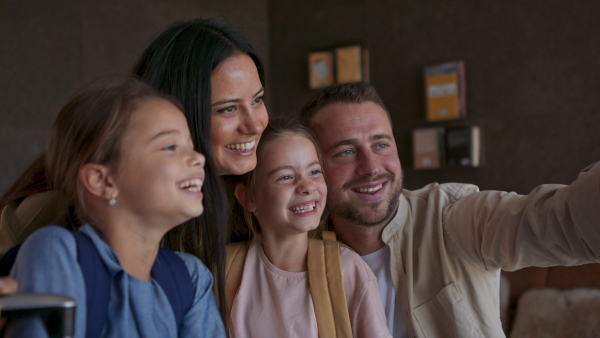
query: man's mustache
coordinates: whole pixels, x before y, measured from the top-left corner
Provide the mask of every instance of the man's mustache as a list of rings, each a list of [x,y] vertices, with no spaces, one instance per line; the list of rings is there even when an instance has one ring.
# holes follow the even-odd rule
[[[374,182],[383,180],[390,181],[395,181],[395,175],[389,172],[385,172],[375,177],[362,178],[358,178],[347,182],[343,184],[342,189],[350,189],[353,187],[360,185],[368,184]]]

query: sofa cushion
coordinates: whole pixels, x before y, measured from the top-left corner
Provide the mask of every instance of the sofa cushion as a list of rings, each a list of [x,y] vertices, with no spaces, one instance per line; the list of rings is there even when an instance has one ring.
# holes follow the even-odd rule
[[[542,288],[526,291],[519,300],[516,314],[510,335],[512,337],[600,337],[600,289],[582,288],[564,290]]]

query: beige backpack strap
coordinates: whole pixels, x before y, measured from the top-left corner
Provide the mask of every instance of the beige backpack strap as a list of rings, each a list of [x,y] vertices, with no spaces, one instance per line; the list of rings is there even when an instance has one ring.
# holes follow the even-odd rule
[[[335,233],[328,231],[323,231],[323,240],[310,239],[308,250],[308,271],[310,288],[315,311],[319,335],[321,337],[352,337],[352,331],[349,316],[342,274],[340,252],[339,244],[336,240]]]
[[[238,242],[229,244],[226,249],[225,285],[225,295],[228,313],[230,314],[234,298],[240,286],[242,277],[244,265],[250,242]]]

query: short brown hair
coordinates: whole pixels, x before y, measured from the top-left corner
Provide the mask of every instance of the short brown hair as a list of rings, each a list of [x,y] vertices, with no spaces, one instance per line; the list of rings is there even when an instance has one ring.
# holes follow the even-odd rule
[[[380,106],[386,112],[391,124],[391,119],[388,111],[374,86],[364,83],[342,83],[329,86],[318,91],[309,99],[302,109],[300,115],[300,119],[308,125],[318,111],[331,104],[337,103],[358,104],[368,102],[372,102]]]

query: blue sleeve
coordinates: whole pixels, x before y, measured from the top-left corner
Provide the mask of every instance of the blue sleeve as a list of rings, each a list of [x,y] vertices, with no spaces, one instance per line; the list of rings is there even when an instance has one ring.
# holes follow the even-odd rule
[[[194,285],[194,299],[190,309],[184,317],[181,329],[179,333],[179,337],[226,337],[223,323],[213,292],[213,278],[212,274],[198,258],[192,255],[180,252],[176,252],[184,261],[188,269]]]
[[[66,229],[56,226],[46,226],[30,235],[20,248],[14,265],[10,274],[19,284],[19,292],[50,293],[64,295],[75,299],[77,303],[76,312],[76,318],[75,337],[85,337],[86,302],[85,283],[77,259],[77,252],[76,243],[72,234]]]

